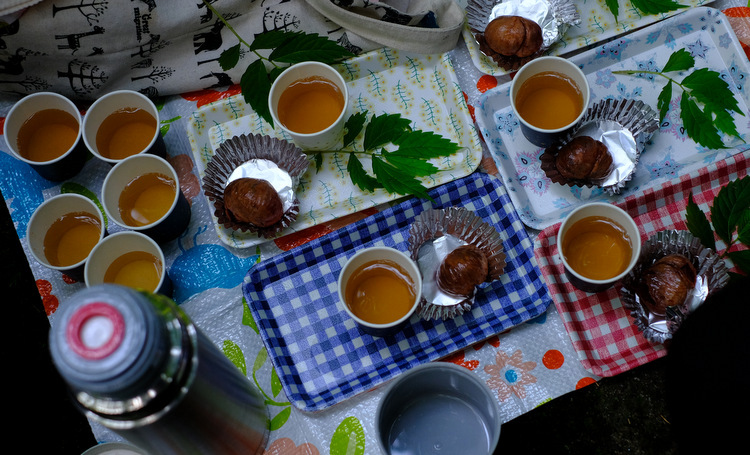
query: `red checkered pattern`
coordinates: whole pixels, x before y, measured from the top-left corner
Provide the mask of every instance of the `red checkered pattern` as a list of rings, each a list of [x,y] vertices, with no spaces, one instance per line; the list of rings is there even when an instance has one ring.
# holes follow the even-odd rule
[[[588,294],[573,287],[566,278],[556,247],[556,237],[561,223],[557,223],[541,232],[535,243],[535,256],[557,309],[563,321],[581,361],[586,369],[599,376],[613,376],[666,355],[666,350],[663,345],[650,343],[635,326],[627,310],[622,306],[617,287],[595,294]],[[707,213],[714,198],[720,189],[729,182],[746,175],[750,161],[750,151],[745,151],[698,171],[626,199],[616,204],[628,212],[638,224],[644,241],[656,232],[667,229],[686,230],[685,210],[689,195],[693,193],[693,200]]]

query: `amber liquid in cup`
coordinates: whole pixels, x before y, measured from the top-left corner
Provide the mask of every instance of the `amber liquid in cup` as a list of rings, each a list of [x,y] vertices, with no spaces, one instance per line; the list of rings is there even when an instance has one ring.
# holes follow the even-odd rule
[[[317,76],[313,76],[305,79],[298,80],[289,85],[281,94],[278,104],[278,113],[279,121],[288,129],[299,134],[309,134],[321,131],[332,125],[339,117],[344,107],[345,102],[343,94],[336,84],[325,78]]]
[[[150,253],[142,251],[133,251],[124,254],[114,260],[107,269],[104,275],[103,282],[118,284],[136,289],[144,289],[152,292],[156,291],[158,285],[161,278],[161,262],[157,257]]]
[[[18,132],[17,143],[19,154],[27,160],[38,162],[47,162],[60,157],[74,145],[78,136],[80,125],[73,115],[60,109],[45,109],[35,113],[23,123]]]
[[[560,73],[550,71],[537,74],[524,81],[516,95],[515,103],[519,115],[528,123],[538,128],[551,130],[561,128],[574,122],[583,110],[583,95],[573,80]]]
[[[156,118],[147,111],[137,108],[125,108],[114,112],[104,119],[96,133],[96,146],[99,152],[103,157],[111,159],[123,159],[141,152],[148,147],[155,134],[157,126]]]
[[[415,285],[406,271],[400,266],[394,262],[385,260],[367,262],[354,271],[347,282],[345,292],[345,302],[356,316],[365,321],[377,324],[389,323],[397,320],[406,315],[413,306],[416,296]]]
[[[613,278],[623,272],[631,262],[632,248],[630,239],[625,229],[617,223],[609,218],[598,216],[584,217],[569,227],[563,238],[562,251],[566,261],[571,268],[582,276],[596,280],[605,280]]]
[[[50,264],[57,267],[66,267],[80,262],[87,257],[100,238],[101,225],[97,217],[87,212],[73,212],[63,216],[52,223],[44,237],[43,246],[45,256]]]
[[[146,173],[135,178],[126,185],[118,200],[120,216],[126,225],[137,227],[148,225],[157,221],[167,214],[174,200],[176,192],[176,182],[164,174],[156,173]]]

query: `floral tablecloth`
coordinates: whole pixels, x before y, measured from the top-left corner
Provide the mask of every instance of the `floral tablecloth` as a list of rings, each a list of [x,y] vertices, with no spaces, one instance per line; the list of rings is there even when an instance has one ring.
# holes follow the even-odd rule
[[[175,285],[175,299],[194,321],[259,388],[268,399],[272,430],[266,454],[304,453],[309,454],[377,453],[373,415],[384,387],[379,387],[362,393],[324,410],[312,414],[293,407],[285,395],[262,342],[258,327],[243,298],[242,283],[248,271],[261,261],[293,248],[359,219],[377,212],[378,208],[340,218],[274,241],[243,249],[230,248],[217,237],[207,201],[202,192],[186,131],[188,119],[198,109],[210,103],[240,93],[237,85],[226,89],[213,89],[166,98],[159,104],[163,134],[171,163],[178,172],[183,192],[192,205],[193,217],[187,231],[179,238],[163,246],[169,274]],[[562,395],[595,382],[601,378],[585,368],[555,304],[550,306],[545,313],[507,331],[466,348],[442,360],[464,366],[487,383],[495,394],[504,422]],[[69,295],[82,288],[82,284],[42,267],[31,258],[26,240],[26,227],[32,212],[43,201],[64,191],[98,196],[108,165],[91,159],[78,176],[61,184],[54,184],[39,177],[35,172],[6,153],[0,153],[0,188],[30,263],[51,324],[55,323],[56,312]],[[505,81],[508,76],[490,76],[477,70],[464,43],[460,43],[450,55],[470,111],[483,92]],[[733,0],[712,5],[724,12],[743,45],[745,51],[750,56],[750,9]],[[103,443],[122,439],[104,427],[92,424],[95,436]],[[487,149],[478,172],[497,173],[494,160]],[[3,96],[0,105],[0,117],[6,115],[14,100]],[[110,224],[110,233],[118,230]]]

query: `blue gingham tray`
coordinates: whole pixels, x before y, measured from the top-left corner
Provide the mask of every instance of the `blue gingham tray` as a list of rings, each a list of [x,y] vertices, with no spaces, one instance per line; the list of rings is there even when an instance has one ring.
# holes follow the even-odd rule
[[[346,259],[363,247],[381,245],[408,251],[408,231],[414,217],[432,205],[430,201],[413,198],[339,230],[262,262],[249,271],[245,278],[243,292],[289,400],[302,411],[318,411],[372,388],[416,365],[438,359],[508,329],[543,313],[552,301],[536,263],[532,244],[499,179],[483,173],[475,173],[431,190],[435,208],[465,206],[500,231],[507,257],[504,275],[478,292],[472,311],[449,321],[423,320],[415,315],[403,330],[393,337],[377,338],[360,332],[353,321],[338,306],[337,277]]]

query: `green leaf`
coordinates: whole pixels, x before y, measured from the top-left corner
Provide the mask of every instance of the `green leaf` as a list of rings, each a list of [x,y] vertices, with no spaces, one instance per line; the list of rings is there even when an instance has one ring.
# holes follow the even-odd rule
[[[659,110],[659,123],[661,124],[666,116],[669,110],[672,96],[672,89],[673,87],[671,79],[665,86],[660,93],[657,100],[657,107]]]
[[[730,259],[734,264],[734,265],[747,274],[750,274],[750,250],[742,250],[740,251],[733,251],[728,253]]]
[[[688,6],[679,4],[679,3],[673,0],[631,0],[632,5],[641,12],[648,14],[655,14],[664,13],[677,10],[683,8],[687,8]]]
[[[313,157],[313,158],[315,165],[316,171],[318,172],[321,170],[323,162],[323,155],[320,153],[315,153]]]
[[[367,174],[361,162],[355,154],[351,153],[347,165],[347,170],[350,176],[351,182],[362,190],[371,192],[378,188],[382,187],[378,180]]]
[[[730,223],[730,219],[737,219],[736,215],[732,216],[738,201],[741,197],[744,199],[744,191],[746,187],[750,186],[750,177],[746,176],[738,180],[731,181],[724,186],[715,197],[711,209],[711,221],[715,231],[719,237],[726,245],[730,245],[732,241],[732,236],[735,226]],[[743,211],[748,205],[743,206],[738,209]]]
[[[686,209],[686,221],[688,229],[696,238],[698,238],[705,247],[710,248],[716,251],[716,247],[713,229],[712,228],[705,214],[694,201],[692,193],[690,193]]]
[[[723,80],[718,72],[710,70],[706,68],[699,68],[688,75],[682,80],[682,85],[690,90],[691,96],[701,103],[715,105],[722,110],[732,111],[741,113],[736,99],[730,89],[728,84]]]
[[[617,22],[618,21],[619,7],[619,0],[605,0],[605,2],[607,6],[612,13]]]
[[[750,177],[746,176],[739,180],[734,180],[734,199],[728,220],[728,227],[733,231],[738,227],[743,227],[740,221],[744,213],[750,206]]]
[[[279,413],[270,420],[269,425],[269,430],[274,431],[280,429],[288,420],[291,414],[291,406],[288,406],[280,411]]]
[[[741,211],[737,218],[737,239],[745,245],[750,246],[750,209],[746,209]]]
[[[696,142],[710,149],[720,149],[725,148],[717,129],[714,125],[711,115],[707,115],[687,94],[683,94],[680,104],[681,110],[681,116],[685,130],[687,135]]]
[[[714,115],[714,123],[718,130],[724,133],[741,139],[738,132],[732,116],[728,111],[724,110],[711,110]]]
[[[312,33],[294,32],[286,32],[292,34],[289,38],[275,48],[268,57],[270,61],[289,63],[297,63],[307,61],[317,61],[329,64],[334,63],[342,59],[354,56],[352,52],[326,37]]]
[[[365,433],[360,421],[355,416],[348,416],[338,426],[332,435],[330,447],[330,455],[364,455],[366,442]]]
[[[394,143],[404,132],[409,130],[411,123],[410,119],[402,118],[400,114],[383,114],[379,116],[373,116],[365,130],[364,145],[365,150],[373,150],[389,143]]]
[[[449,156],[459,150],[460,146],[449,139],[433,132],[417,130],[415,131],[409,131],[396,138],[393,143],[398,146],[399,155],[426,158],[432,158]]]
[[[223,352],[228,359],[236,366],[237,366],[244,375],[247,375],[246,365],[244,355],[240,347],[236,344],[230,340],[224,340],[222,348]]]
[[[268,96],[270,91],[271,85],[266,68],[262,60],[256,60],[248,66],[241,78],[240,85],[244,100],[262,117],[269,125],[273,126],[273,121],[268,104]]]
[[[345,124],[346,133],[345,133],[343,141],[343,147],[349,146],[356,138],[360,133],[367,119],[367,112],[358,112],[351,115],[347,120]]]
[[[241,46],[238,42],[238,44],[227,49],[222,52],[220,56],[218,61],[222,69],[226,71],[235,67],[239,60],[241,52]]]
[[[417,157],[406,155],[402,155],[396,152],[392,153],[384,151],[382,154],[386,161],[405,173],[419,177],[431,175],[439,170],[436,166],[424,160]]]
[[[372,163],[373,172],[385,190],[391,193],[395,193],[407,195],[413,195],[431,200],[426,190],[418,180],[408,173],[384,161],[376,156],[372,156]]]
[[[695,64],[694,58],[686,49],[682,48],[672,53],[669,58],[662,71],[664,73],[676,71],[684,71],[692,68]]]
[[[264,49],[273,49],[281,45],[285,42],[293,38],[296,32],[288,32],[284,30],[270,30],[272,31],[267,31],[255,36],[255,38],[248,48],[252,51]]]

